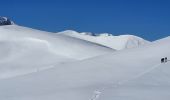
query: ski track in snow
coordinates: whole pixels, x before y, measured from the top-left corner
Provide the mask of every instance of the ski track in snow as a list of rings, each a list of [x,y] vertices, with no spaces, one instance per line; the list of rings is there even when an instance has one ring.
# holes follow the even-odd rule
[[[122,85],[128,82],[136,79],[139,78],[152,71],[159,67],[161,67],[159,66],[165,63],[160,63],[158,64],[157,64],[143,72],[139,74],[134,77],[130,78],[131,79],[121,81],[113,84],[113,86],[106,86],[100,89],[94,91],[93,94],[92,98],[89,100],[95,100],[100,99],[98,98],[102,95],[100,94],[103,94],[106,89],[111,88],[117,88],[117,87]],[[166,61],[167,64],[170,60],[169,59],[167,63]]]

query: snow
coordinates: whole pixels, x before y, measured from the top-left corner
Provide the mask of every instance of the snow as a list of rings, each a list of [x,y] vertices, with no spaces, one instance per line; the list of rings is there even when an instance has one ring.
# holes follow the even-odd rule
[[[15,25],[11,25],[9,26],[4,26],[0,27],[0,90],[0,100],[163,100],[169,100],[170,96],[170,67],[170,62],[165,63],[161,63],[160,58],[165,57],[170,58],[170,44],[169,46],[170,37],[165,38],[151,43],[147,43],[144,45],[129,49],[123,49],[119,51],[109,48],[98,43],[90,42],[83,39],[61,34],[56,34],[32,29]],[[98,37],[108,37],[108,35],[106,34]],[[121,36],[120,40],[125,36]]]
[[[87,32],[78,33],[78,32],[70,30],[65,30],[67,31],[60,32],[57,34],[62,34],[64,35],[73,37],[89,41],[95,43],[96,43],[112,48],[117,50],[121,50],[130,48],[134,48],[142,45],[147,44],[150,42],[139,37],[131,35],[126,35],[114,36],[111,34],[107,33],[95,34]]]
[[[25,70],[27,74],[29,71],[27,70],[35,70],[34,68],[40,67],[43,66],[50,66],[54,64],[64,63],[71,62],[78,60],[81,60],[105,54],[112,52],[116,51],[115,50],[102,46],[82,40],[69,37],[66,36],[56,35],[52,33],[40,31],[28,28],[15,25],[10,25],[8,26],[1,26],[0,29],[0,67],[1,65],[0,69],[0,78],[3,78],[15,76],[15,74],[19,75],[20,73],[18,69],[22,70],[22,74],[23,74],[23,70]],[[13,69],[12,72],[8,70]]]

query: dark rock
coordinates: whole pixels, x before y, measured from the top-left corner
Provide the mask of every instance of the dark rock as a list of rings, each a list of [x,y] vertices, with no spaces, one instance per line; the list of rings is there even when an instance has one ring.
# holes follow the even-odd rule
[[[0,17],[0,26],[7,25],[13,25],[14,24],[13,21],[12,22],[9,18],[5,17]]]

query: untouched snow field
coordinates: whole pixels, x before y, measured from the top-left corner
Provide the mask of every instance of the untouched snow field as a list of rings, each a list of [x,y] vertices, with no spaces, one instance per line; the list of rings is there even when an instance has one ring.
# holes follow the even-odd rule
[[[146,41],[145,45],[138,45],[130,49],[120,48],[118,49],[96,42],[80,38],[61,34],[55,34],[36,30],[15,25],[8,26],[0,26],[0,91],[0,100],[169,100],[170,96],[170,62],[165,63],[161,63],[160,59],[164,57],[170,58],[170,37],[164,38],[151,43]],[[117,41],[119,40],[112,40],[119,44],[123,44]],[[86,36],[82,37],[86,39]]]

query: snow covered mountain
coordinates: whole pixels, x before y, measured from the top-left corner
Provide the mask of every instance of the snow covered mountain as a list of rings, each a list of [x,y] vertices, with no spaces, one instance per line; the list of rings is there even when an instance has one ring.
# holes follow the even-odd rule
[[[79,33],[75,31],[69,30],[66,31],[60,32],[57,34],[62,34],[64,35],[73,37],[89,41],[95,43],[96,43],[112,48],[117,50],[121,50],[129,48],[134,48],[142,45],[147,44],[150,42],[139,37],[131,35],[127,35],[113,36],[112,34],[104,33],[100,34],[86,33],[88,32]]]
[[[116,37],[109,34],[104,34],[97,36],[91,33],[83,33],[84,35],[80,34],[76,36],[64,34],[56,34],[37,30],[16,25],[9,25],[5,26],[0,26],[0,96],[0,100],[169,100],[170,96],[170,61],[169,63],[170,55],[170,37],[162,39],[149,43],[142,39],[146,45],[139,46],[139,42],[140,38],[133,36],[122,36]],[[100,41],[107,41],[109,40],[118,42],[114,48],[121,51],[117,51],[111,48],[110,41],[108,45],[97,42]],[[130,48],[133,43],[130,42],[127,47],[127,41],[131,37],[137,38],[137,45],[131,49],[123,49],[125,48]],[[167,62],[161,64],[161,58],[165,57],[169,58]],[[82,35],[82,38],[79,37]]]
[[[13,25],[15,23],[9,19],[10,18],[4,17],[0,17],[0,26],[5,25]]]
[[[113,52],[115,51],[115,50],[96,44],[86,41],[66,36],[58,35],[52,34],[54,33],[45,32],[15,25],[9,25],[7,26],[1,26],[0,29],[0,67],[0,78],[2,78],[9,77],[16,74],[20,74],[19,70],[17,69],[24,71],[29,72],[29,70],[34,70],[35,67],[39,67],[50,66],[55,63],[56,64],[61,63],[72,62],[77,60],[81,60]],[[8,74],[8,73],[11,68],[14,69],[13,72],[9,72],[12,73],[14,74]],[[24,73],[26,72],[21,72]]]

